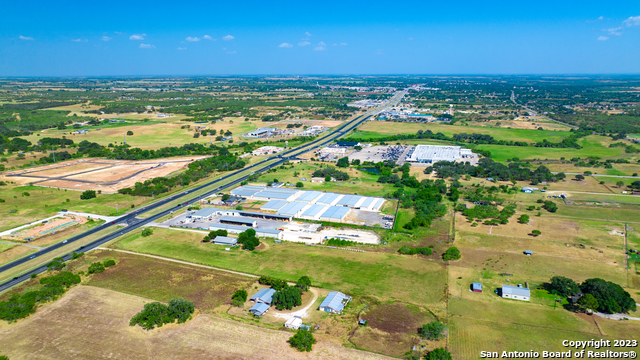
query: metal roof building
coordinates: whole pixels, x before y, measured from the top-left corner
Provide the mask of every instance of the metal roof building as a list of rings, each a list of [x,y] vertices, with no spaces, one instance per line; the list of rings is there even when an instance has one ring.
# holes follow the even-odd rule
[[[221,230],[226,230],[230,233],[238,234],[244,232],[251,227],[242,226],[227,224],[220,224],[216,223],[214,224],[210,224],[208,231]],[[274,238],[278,238],[281,231],[273,229],[269,229],[253,228],[256,232],[256,236],[269,237]]]
[[[472,284],[472,288],[473,292],[482,292],[482,284],[477,282],[473,282]]]
[[[230,245],[232,246],[237,244],[237,239],[235,238],[223,236],[216,236],[211,242],[213,243],[211,244],[226,245]]]
[[[341,221],[347,214],[350,210],[350,208],[341,206],[332,206],[319,216],[320,221],[321,220],[332,221]]]
[[[337,201],[341,198],[342,194],[329,193],[327,193],[324,195],[318,200],[315,202],[317,203],[329,205],[335,205]]]
[[[344,195],[342,198],[337,201],[336,205],[340,205],[352,207],[355,207],[356,205],[363,197],[359,195]]]
[[[269,305],[262,303],[257,303],[252,307],[248,310],[256,316],[259,317],[263,315],[268,311],[269,307]]]
[[[309,202],[313,202],[318,199],[323,195],[323,193],[319,191],[304,191],[302,194],[295,199],[296,201]]]
[[[525,301],[530,301],[530,289],[526,288],[519,287],[506,285],[502,285],[502,297],[507,298]]]
[[[425,163],[434,163],[438,161],[456,161],[461,159],[461,147],[457,146],[447,146],[425,145],[417,145],[411,155],[407,159],[408,162]]]
[[[332,291],[328,295],[323,301],[319,307],[319,310],[332,313],[336,313],[338,314],[342,312],[345,306],[351,299],[351,297],[337,291]]]
[[[288,204],[288,202],[284,200],[271,200],[265,204],[260,208],[261,210],[272,211],[277,211],[283,207],[284,206]]]
[[[327,205],[321,204],[313,204],[307,209],[302,213],[300,217],[307,219],[316,220],[318,220],[320,217],[325,211],[325,210],[329,208]]]
[[[282,215],[286,215],[296,217],[300,214],[303,209],[309,205],[309,204],[303,202],[299,202],[295,201],[297,202],[291,202],[286,205],[279,210],[278,209],[277,214]]]
[[[238,216],[224,216],[219,219],[219,220],[221,224],[227,224],[245,226],[253,227],[257,226],[257,222],[255,219],[242,217]]]
[[[197,219],[209,219],[216,215],[219,210],[219,209],[211,207],[206,207],[197,211],[191,215],[192,218]]]
[[[273,297],[273,295],[277,292],[273,289],[261,289],[255,294],[249,300],[259,303],[271,304]]]

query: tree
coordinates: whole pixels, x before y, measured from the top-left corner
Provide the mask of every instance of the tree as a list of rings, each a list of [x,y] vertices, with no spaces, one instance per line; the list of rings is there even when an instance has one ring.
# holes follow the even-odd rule
[[[273,296],[272,302],[276,307],[276,309],[281,310],[285,309],[290,310],[294,307],[302,304],[300,291],[298,288],[286,286],[281,291],[277,291]]]
[[[303,188],[304,186],[305,185],[301,182],[297,182],[295,186],[298,188]]]
[[[247,291],[244,289],[237,289],[232,296],[232,304],[236,306],[242,306],[247,299],[248,295]]]
[[[446,326],[442,323],[436,320],[422,326],[418,331],[420,336],[426,339],[440,339],[445,337],[445,331],[447,330]]]
[[[132,131],[128,130],[130,131],[127,131],[126,135],[129,136],[130,136],[134,135]]]
[[[451,247],[447,249],[443,255],[443,259],[446,261],[452,260],[456,260],[461,258],[460,250],[456,248],[458,247]]]
[[[86,190],[81,194],[80,199],[85,200],[91,199],[92,198],[96,198],[96,191],[94,190]]]
[[[452,356],[450,352],[449,352],[444,348],[437,348],[429,352],[425,357],[426,360],[452,360]]]
[[[548,286],[549,292],[564,297],[568,297],[580,293],[580,289],[577,283],[573,280],[569,278],[562,276],[553,276]]]
[[[61,257],[56,257],[58,258],[54,258],[51,262],[47,264],[47,269],[50,271],[54,271],[52,270],[58,271],[62,270],[66,265]]]
[[[530,219],[529,215],[523,214],[518,218],[518,222],[522,223],[523,224],[528,224],[530,220]]]
[[[536,237],[541,235],[541,231],[537,230],[533,230],[532,233],[532,235],[536,236]]]
[[[330,182],[332,178],[331,177],[330,175],[327,175],[324,180],[326,181],[324,182]]]
[[[574,176],[577,181],[581,181],[585,179],[585,177],[583,175],[579,174]]]
[[[338,160],[336,166],[338,167],[345,168],[349,167],[349,161],[348,157],[343,157]]]
[[[545,201],[543,207],[544,208],[548,211],[554,213],[556,212],[558,208],[557,206],[558,205],[551,201]]]
[[[260,245],[260,241],[256,236],[256,230],[250,228],[245,231],[239,234],[237,242],[243,244],[242,249],[253,251],[256,247]]]
[[[617,185],[618,188],[620,188],[624,186],[625,185],[623,181],[617,181],[616,185]]]
[[[577,303],[581,308],[587,312],[590,311],[597,310],[599,306],[598,300],[591,294],[586,294],[581,297],[580,298]]]
[[[308,291],[311,285],[311,279],[307,276],[302,276],[297,280],[296,285],[298,287],[303,291]]]
[[[105,269],[104,265],[102,263],[98,262],[94,262],[89,266],[88,271],[89,274],[100,273],[104,271]]]
[[[312,346],[316,343],[316,341],[313,336],[312,333],[305,329],[299,329],[298,332],[289,339],[290,346],[297,349],[299,351],[304,351],[309,352],[312,350]]]
[[[116,265],[116,261],[112,259],[108,259],[103,262],[103,264],[105,268],[110,267]]]
[[[172,299],[167,306],[158,302],[146,303],[142,311],[132,317],[130,321],[130,326],[140,325],[146,330],[151,330],[157,326],[160,327],[165,324],[174,322],[183,323],[190,319],[195,309],[193,303],[183,299]]]
[[[147,237],[152,235],[153,234],[153,230],[149,227],[143,229],[141,234],[143,237]]]
[[[624,290],[620,285],[598,278],[586,279],[580,286],[581,291],[585,294],[590,294],[594,296],[598,302],[598,310],[607,313],[614,313],[634,311],[636,310],[636,305],[635,300],[631,298],[629,293]]]

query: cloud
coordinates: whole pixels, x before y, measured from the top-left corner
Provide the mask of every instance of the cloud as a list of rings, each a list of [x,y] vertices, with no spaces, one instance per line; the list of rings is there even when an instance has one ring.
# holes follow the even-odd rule
[[[184,47],[178,47],[177,50],[185,50],[188,48]]]
[[[313,35],[311,33],[307,32],[305,32],[305,35],[308,37],[312,37]]]
[[[28,37],[20,35],[19,38],[21,40],[29,41],[33,41],[35,39],[31,37]]]
[[[86,42],[89,40],[85,39],[77,38],[79,39],[71,39],[72,42]]]
[[[217,40],[209,35],[205,35],[204,34],[203,39],[208,40],[214,41]]]
[[[130,40],[144,40],[144,37],[148,35],[145,34],[134,34],[129,37]]]
[[[321,42],[317,44],[317,46],[313,49],[316,51],[322,51],[326,49],[326,45],[322,40]]]
[[[123,33],[124,32],[114,31],[114,33],[118,35],[122,35]]]
[[[341,42],[343,43],[334,43],[333,46],[347,46],[347,43]]]
[[[293,47],[293,45],[289,43],[285,43],[287,42],[281,44],[277,47],[282,48],[289,48]]]
[[[227,35],[222,38],[222,39],[226,41],[234,40],[235,38],[235,37],[231,35]]]
[[[599,41],[605,41],[609,39],[609,37],[604,36],[600,36],[596,39]]]
[[[139,46],[140,48],[147,49],[155,48],[155,46],[150,44],[141,43]]]
[[[188,42],[196,42],[200,41],[200,38],[196,37],[187,37],[185,40]]]
[[[639,26],[640,24],[640,16],[633,16],[631,17],[630,17],[624,21],[622,23],[628,27],[635,26]]]
[[[301,46],[306,46],[311,45],[311,43],[307,41],[301,41],[303,42],[299,42],[298,45]]]
[[[598,17],[597,19],[593,20],[587,20],[588,23],[591,23],[599,21],[604,20],[604,17],[602,16]]]
[[[107,36],[102,36],[101,39],[103,41],[107,41],[111,40],[111,38]]]
[[[611,35],[619,36],[622,35],[622,27],[617,27],[615,28],[603,29],[603,31],[609,32],[610,36]]]

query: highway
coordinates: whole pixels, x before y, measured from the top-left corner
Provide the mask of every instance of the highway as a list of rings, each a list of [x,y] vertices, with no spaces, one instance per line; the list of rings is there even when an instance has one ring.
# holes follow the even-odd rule
[[[370,110],[335,129],[327,136],[283,152],[252,165],[232,172],[191,189],[186,190],[135,210],[118,218],[117,220],[106,223],[68,239],[64,242],[57,243],[28,256],[19,259],[0,267],[0,273],[6,271],[98,232],[119,224],[128,225],[119,231],[103,236],[88,244],[71,251],[62,257],[65,261],[70,259],[73,252],[84,252],[95,248],[105,243],[163,217],[175,211],[179,211],[189,204],[195,203],[204,198],[232,187],[247,179],[249,175],[263,172],[281,165],[286,161],[295,159],[299,155],[328,144],[345,135],[374,115],[387,108],[395,106],[408,92],[404,90],[397,93],[385,103],[379,107]],[[3,291],[29,279],[32,274],[38,274],[47,271],[46,263],[0,284],[0,291]],[[149,217],[141,219],[138,216],[181,198],[185,198],[184,202]],[[189,198],[189,194],[215,185],[219,186],[201,195]],[[228,182],[226,180],[249,170],[249,174]]]

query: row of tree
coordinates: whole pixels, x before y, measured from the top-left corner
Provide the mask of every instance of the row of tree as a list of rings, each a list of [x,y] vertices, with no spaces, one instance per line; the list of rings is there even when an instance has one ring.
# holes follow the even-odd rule
[[[587,309],[600,311],[606,313],[625,313],[636,310],[636,302],[620,285],[598,278],[593,278],[585,280],[582,284],[578,285],[574,280],[563,276],[554,276],[549,283],[543,286],[551,293],[564,297],[570,297],[576,295],[581,295],[578,304]]]

